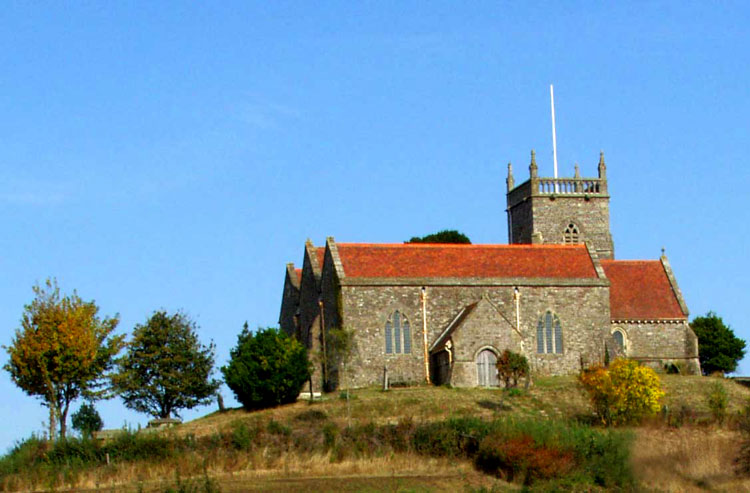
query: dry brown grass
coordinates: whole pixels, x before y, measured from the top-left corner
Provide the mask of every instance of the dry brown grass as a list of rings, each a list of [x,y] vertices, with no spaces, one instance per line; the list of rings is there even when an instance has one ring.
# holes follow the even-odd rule
[[[637,438],[632,451],[632,459],[634,471],[644,489],[669,492],[716,491],[750,491],[750,479],[740,478],[734,474],[734,461],[743,437],[737,432],[712,427],[696,428],[691,426],[678,429],[662,429],[642,428],[636,430]]]
[[[739,411],[750,402],[750,389],[727,379],[713,377],[666,375],[661,375],[662,380],[666,393],[664,403],[669,406],[674,407],[685,404],[692,407],[701,414],[709,414],[706,396],[712,384],[718,382],[724,385],[729,397],[729,406],[727,411],[731,414]]]
[[[206,472],[219,481],[224,491],[461,491],[464,484],[492,487],[497,481],[475,471],[469,462],[441,460],[422,456],[395,453],[386,456],[332,461],[329,454],[274,453],[263,448],[245,452],[218,448],[208,453],[191,452],[166,461],[125,463],[81,471],[70,477],[66,484],[76,484],[76,490],[135,491],[139,483],[148,491],[162,491],[174,482],[176,469],[185,477],[200,477]],[[575,377],[537,378],[532,388],[512,396],[497,390],[477,389],[456,389],[428,386],[398,389],[385,392],[373,388],[353,390],[349,404],[334,393],[312,404],[305,401],[273,409],[251,412],[238,409],[212,414],[177,427],[173,433],[202,437],[228,431],[236,421],[276,421],[293,427],[318,426],[298,419],[301,414],[318,410],[341,428],[350,423],[394,423],[408,416],[416,422],[439,420],[456,416],[492,418],[507,416],[550,418],[572,418],[592,415],[587,400],[577,386]],[[636,430],[637,438],[633,451],[634,469],[642,487],[659,491],[750,491],[750,481],[740,480],[733,473],[732,463],[741,439],[739,433],[725,429],[692,426],[674,430],[656,424]],[[689,407],[700,417],[709,415],[705,395],[713,379],[662,375],[662,382],[667,394],[665,402],[670,408]],[[750,390],[726,379],[724,383],[730,398],[729,413],[735,413],[749,402]],[[17,490],[30,489],[30,483],[19,482]],[[49,489],[44,484],[36,488]]]
[[[503,490],[516,488],[478,472],[467,462],[431,458],[410,454],[394,454],[390,456],[332,462],[329,454],[318,454],[307,456],[287,455],[271,460],[264,458],[262,451],[241,457],[234,457],[230,464],[226,461],[213,464],[204,469],[201,461],[194,457],[184,457],[179,460],[157,465],[131,464],[113,468],[112,474],[105,478],[98,476],[81,477],[76,487],[68,491],[113,491],[118,492],[133,491],[160,492],[176,483],[175,471],[179,471],[181,480],[200,483],[205,473],[219,484],[222,491],[400,491],[462,491],[467,486],[474,488],[502,485]]]

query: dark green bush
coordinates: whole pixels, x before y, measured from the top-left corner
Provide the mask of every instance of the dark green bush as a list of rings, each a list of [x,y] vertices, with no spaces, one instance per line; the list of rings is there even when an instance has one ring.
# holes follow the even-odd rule
[[[529,370],[529,364],[527,358],[520,354],[510,351],[506,349],[497,360],[496,364],[498,376],[504,383],[506,389],[515,388],[518,384],[518,380],[528,376]]]
[[[18,473],[29,467],[30,464],[34,464],[46,460],[49,444],[46,440],[35,435],[33,435],[27,439],[16,442],[7,454],[0,458],[0,476]]]
[[[456,230],[442,230],[436,233],[426,235],[422,237],[413,237],[404,243],[439,243],[462,244],[471,244],[470,239],[464,234]]]
[[[78,411],[72,414],[71,418],[73,428],[79,432],[83,437],[90,437],[95,432],[100,431],[103,427],[103,422],[93,403],[86,402],[81,405]]]
[[[417,427],[412,438],[414,450],[421,454],[442,457],[470,457],[475,453],[481,440],[487,435],[491,428],[492,424],[477,418],[462,418],[424,424]]]
[[[178,462],[183,455],[195,451],[208,456],[219,448],[239,454],[258,448],[271,458],[287,453],[301,454],[329,452],[332,461],[388,455],[395,452],[406,452],[429,456],[471,460],[482,470],[544,490],[629,489],[633,483],[629,462],[630,434],[619,430],[605,430],[564,422],[504,419],[488,421],[477,418],[457,418],[434,422],[416,423],[408,418],[396,424],[378,425],[371,423],[341,427],[317,410],[308,410],[283,423],[273,420],[236,420],[229,429],[208,437],[179,437],[171,434],[124,431],[107,442],[79,439],[59,441],[53,445],[35,437],[19,443],[5,456],[0,459],[0,476],[18,473],[34,478],[42,478],[39,484],[43,489],[47,478],[66,478],[67,484],[74,484],[76,478],[84,469],[105,465],[107,453],[114,464],[141,460]],[[750,471],[749,447],[737,464],[739,471]]]
[[[396,424],[387,425],[380,427],[381,440],[391,446],[394,451],[401,452],[410,451],[413,449],[412,442],[412,438],[415,434],[416,426],[411,418],[407,417]]]
[[[251,428],[245,421],[236,421],[232,423],[229,442],[234,449],[239,450],[250,450],[258,434],[257,428]]]
[[[82,464],[99,462],[102,456],[101,449],[94,440],[85,437],[80,439],[71,437],[66,439],[61,439],[54,442],[46,458],[47,462],[58,464],[68,464],[73,463]]]
[[[267,431],[269,434],[287,436],[291,435],[291,429],[290,427],[271,419],[268,423],[267,427]]]
[[[112,459],[127,461],[158,459],[163,459],[175,456],[179,452],[188,448],[186,438],[171,437],[161,433],[140,433],[129,430],[123,430],[110,441],[106,442],[101,448],[104,454],[108,453]]]
[[[227,384],[238,400],[247,409],[260,409],[294,402],[306,381],[310,378],[310,365],[305,347],[276,328],[269,328],[252,333],[245,328],[239,336],[237,346],[230,351],[230,363],[221,369]]]
[[[718,423],[723,423],[726,416],[729,399],[728,393],[723,384],[719,381],[714,381],[710,386],[707,392],[706,397],[707,404],[711,412],[713,419]]]
[[[374,423],[371,422],[363,425],[350,426],[341,430],[334,450],[339,459],[351,456],[358,458],[374,455],[382,455],[384,451],[383,443],[379,440],[378,429]]]
[[[333,423],[328,422],[324,425],[322,429],[323,437],[323,444],[326,451],[334,448],[336,444],[337,437],[339,433],[338,427]]]
[[[299,414],[294,417],[295,421],[303,422],[312,424],[324,422],[328,419],[328,415],[323,411],[315,409],[310,409]]]

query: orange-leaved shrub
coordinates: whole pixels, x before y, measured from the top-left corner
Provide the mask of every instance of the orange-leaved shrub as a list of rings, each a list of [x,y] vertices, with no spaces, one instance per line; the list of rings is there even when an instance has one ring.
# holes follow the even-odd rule
[[[650,368],[640,365],[637,361],[620,358],[611,363],[608,369],[600,366],[596,366],[583,370],[579,376],[579,382],[588,394],[597,415],[604,425],[614,425],[638,422],[645,417],[655,414],[661,409],[660,400],[664,395],[658,375]]]
[[[509,481],[518,481],[528,485],[535,481],[561,477],[571,472],[576,464],[573,452],[552,445],[537,443],[530,435],[522,435],[510,438],[496,432],[487,436],[480,444],[476,461],[479,468],[486,472],[498,475]]]

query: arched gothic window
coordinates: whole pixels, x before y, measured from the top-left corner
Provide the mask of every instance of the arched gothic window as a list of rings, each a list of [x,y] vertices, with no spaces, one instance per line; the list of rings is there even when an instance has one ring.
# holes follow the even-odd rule
[[[575,244],[580,243],[580,234],[579,229],[576,224],[571,222],[565,229],[563,235],[563,240],[565,244]]]
[[[619,349],[621,351],[625,354],[626,348],[626,340],[625,335],[622,330],[618,329],[613,330],[612,334],[613,338]]]
[[[411,354],[411,334],[410,325],[408,319],[397,310],[392,313],[385,325],[385,352],[388,354]]]
[[[561,325],[558,317],[547,311],[539,320],[537,328],[537,353],[563,354],[563,342]]]

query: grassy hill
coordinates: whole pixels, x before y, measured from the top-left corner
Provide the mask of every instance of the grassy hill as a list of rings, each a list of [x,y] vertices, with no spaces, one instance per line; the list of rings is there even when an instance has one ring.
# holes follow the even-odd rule
[[[253,413],[239,409],[217,412],[181,425],[163,435],[133,433],[121,439],[121,448],[113,448],[108,466],[96,451],[67,455],[32,447],[0,460],[0,489],[5,491],[24,490],[74,489],[78,491],[165,491],[170,487],[179,492],[177,473],[183,491],[313,491],[471,491],[514,490],[520,487],[479,471],[471,461],[459,455],[435,453],[410,445],[399,446],[399,432],[415,437],[429,429],[430,422],[440,426],[452,419],[476,424],[506,419],[534,423],[581,423],[602,433],[574,377],[539,378],[526,390],[457,389],[427,386],[393,389],[385,393],[375,388],[352,390],[348,401],[343,394],[332,394],[312,403],[306,401]],[[662,375],[667,414],[632,430],[631,461],[638,487],[657,491],[750,490],[750,483],[733,474],[733,463],[743,439],[735,418],[750,401],[750,390],[729,380]],[[705,394],[718,381],[729,394],[729,418],[722,424],[714,423]],[[23,454],[33,456],[35,452],[66,459],[36,463],[35,468],[22,467]],[[571,435],[582,433],[579,424],[577,429],[562,432]],[[530,433],[547,433],[541,428]]]
[[[547,419],[577,419],[593,416],[588,402],[573,376],[537,378],[528,389],[510,393],[492,389],[474,388],[467,389],[427,386],[393,388],[387,392],[374,388],[352,390],[348,405],[343,393],[327,395],[324,400],[311,403],[303,400],[291,405],[250,413],[240,409],[230,410],[224,413],[214,413],[182,425],[179,432],[198,436],[216,432],[235,420],[264,418],[287,422],[297,414],[311,408],[325,412],[330,418],[341,423],[368,421],[379,423],[392,423],[409,416],[418,421],[444,419],[448,417],[471,417],[494,418],[500,415]],[[669,408],[687,407],[696,413],[696,418],[707,417],[710,413],[706,398],[707,387],[717,379],[695,376],[662,375],[661,379],[666,395],[663,401]],[[750,398],[750,390],[729,380],[721,380],[729,395],[729,413],[739,412]]]

